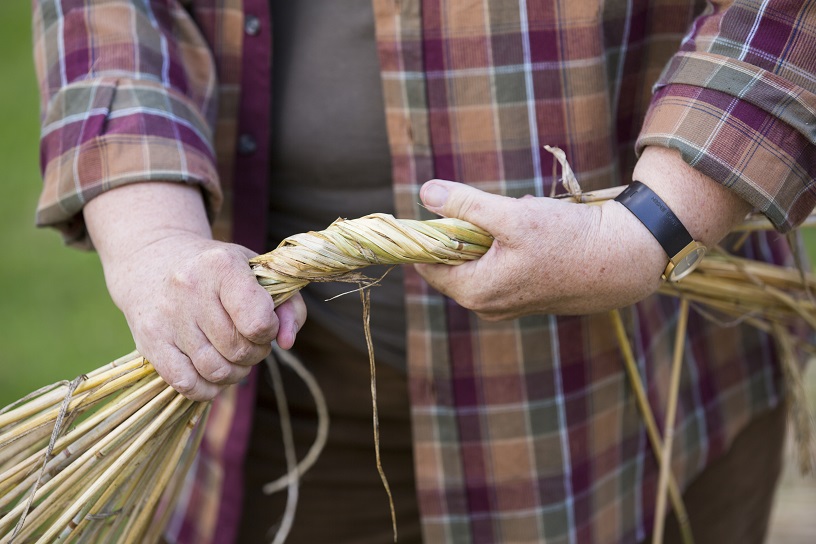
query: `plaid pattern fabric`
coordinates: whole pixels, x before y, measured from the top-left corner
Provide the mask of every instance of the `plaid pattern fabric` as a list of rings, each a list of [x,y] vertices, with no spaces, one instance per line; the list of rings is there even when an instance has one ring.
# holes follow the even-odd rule
[[[803,220],[816,203],[813,187],[816,164],[814,153],[816,112],[816,6],[812,2],[794,3],[778,1],[754,2],[733,2],[728,9],[713,9],[698,19],[684,40],[680,51],[671,60],[656,85],[653,106],[645,122],[638,146],[661,145],[678,149],[686,162],[734,190],[768,217],[779,230],[788,230]]]
[[[102,192],[126,183],[159,180],[201,185],[217,236],[227,239],[256,219],[258,191],[251,184],[266,173],[258,158],[238,160],[233,147],[240,122],[253,111],[237,111],[242,72],[243,3],[239,0],[202,0],[179,2],[172,0],[33,0],[34,62],[40,86],[42,123],[41,160],[44,185],[37,212],[37,224],[56,227],[71,246],[91,247],[81,216],[82,204]],[[191,484],[182,498],[183,507],[172,522],[172,528],[185,542],[228,542],[237,523],[234,505],[241,503],[241,465],[249,431],[255,381],[251,379],[242,388],[230,388],[214,403]],[[242,193],[244,213],[232,218],[235,191]],[[237,241],[260,250],[257,239],[245,236]],[[253,60],[270,56],[269,47],[261,45]],[[256,177],[234,175],[252,167]],[[184,517],[185,508],[196,516]]]
[[[417,482],[427,542],[638,542],[648,534],[653,518],[657,468],[646,439],[607,316],[571,317],[538,316],[505,323],[485,323],[431,290],[409,271],[407,282],[409,314],[409,366],[414,422]],[[628,179],[635,160],[633,143],[649,106],[650,87],[679,45],[696,8],[685,2],[636,2],[628,13],[624,2],[464,2],[438,1],[384,3],[378,23],[399,215],[421,216],[417,191],[422,182],[431,177],[452,179],[511,196],[550,194],[552,159],[540,146],[557,145],[565,150],[584,189],[612,186]],[[778,402],[772,346],[765,337],[741,328],[722,330],[696,316],[690,324],[673,470],[683,485],[725,450],[737,431],[755,414]],[[655,413],[662,414],[666,400],[676,304],[654,296],[627,313],[630,331]],[[755,257],[780,260],[779,245],[758,237],[748,251]],[[702,141],[699,146],[710,161],[718,161],[718,149]],[[697,142],[707,134],[696,130]]]
[[[192,18],[180,7],[157,2],[95,1],[75,2],[34,1],[35,64],[42,98],[42,166],[45,185],[38,208],[37,223],[59,226],[69,243],[88,244],[79,213],[84,202],[105,190],[133,181],[166,180],[205,185],[212,209],[219,210],[222,198],[214,165],[213,126],[215,119],[215,76],[207,46]]]
[[[453,179],[508,196],[548,195],[553,184],[551,157],[540,148],[545,143],[563,148],[585,190],[615,185],[630,178],[636,144],[678,147],[687,161],[765,211],[781,231],[795,225],[813,205],[813,42],[816,25],[813,3],[734,1],[707,8],[693,0],[583,1],[549,0],[373,0],[398,213],[404,217],[425,217],[417,204],[419,184],[432,177]],[[504,323],[486,323],[431,290],[410,270],[407,275],[409,367],[418,491],[426,542],[514,542],[587,543],[638,542],[647,535],[653,521],[657,468],[623,371],[617,344],[606,315],[575,317],[535,316]],[[265,0],[62,0],[35,0],[35,54],[43,95],[43,163],[45,186],[38,215],[40,223],[59,226],[70,242],[82,243],[81,205],[99,192],[123,183],[159,178],[202,185],[213,214],[223,202],[218,231],[252,248],[263,230],[267,151],[263,134],[269,124],[269,16]],[[745,327],[720,328],[692,314],[680,393],[673,468],[682,486],[725,451],[737,432],[754,416],[779,402],[780,389],[772,342]],[[241,464],[254,392],[254,378],[216,401],[202,450],[167,536],[172,542],[233,542],[240,513]],[[658,422],[663,420],[676,311],[675,301],[654,296],[625,312],[628,329]],[[786,263],[787,253],[777,234],[753,236],[744,248],[748,257]],[[238,135],[253,137],[258,149],[236,154]],[[243,22],[257,16],[260,31],[243,34]]]

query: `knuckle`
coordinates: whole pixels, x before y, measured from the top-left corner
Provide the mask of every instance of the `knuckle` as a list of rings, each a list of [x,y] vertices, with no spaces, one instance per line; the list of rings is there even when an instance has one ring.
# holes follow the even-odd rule
[[[187,356],[182,353],[175,353],[165,352],[165,357],[159,357],[160,364],[156,365],[156,369],[171,388],[190,400],[199,401],[211,400],[218,391],[212,392],[213,386],[205,383],[193,367],[191,367]]]
[[[186,376],[180,376],[170,380],[169,383],[175,390],[182,394],[186,396],[192,393],[195,389],[196,381],[194,378]]]
[[[232,267],[236,262],[236,257],[233,251],[226,245],[219,245],[208,249],[201,255],[201,259],[206,267],[213,270],[222,270]]]
[[[224,380],[228,375],[229,371],[228,367],[225,372],[224,366],[221,361],[218,361],[213,352],[216,351],[209,345],[205,345],[199,347],[191,358],[194,366],[200,376],[209,383],[218,383]]]
[[[270,319],[258,318],[251,321],[238,330],[244,337],[255,343],[261,344],[271,342],[275,339],[278,331],[278,324],[273,315]]]
[[[191,392],[183,395],[190,400],[201,402],[206,401],[212,400],[216,395],[219,390],[213,390],[206,388],[197,388]]]
[[[242,342],[234,348],[232,354],[228,358],[231,362],[236,363],[248,361],[252,358],[253,354],[253,348],[248,342]]]
[[[205,378],[210,382],[219,384],[229,382],[232,375],[232,371],[230,367],[225,364],[222,364],[211,370]]]
[[[230,375],[229,368],[219,367],[210,368],[198,371],[205,381],[209,383],[216,384],[224,383],[228,381]]]
[[[193,267],[186,266],[182,266],[172,272],[170,276],[170,283],[172,286],[186,290],[195,290],[199,283],[199,276]]]
[[[212,247],[208,248],[202,252],[202,259],[212,262],[219,262],[226,261],[231,253],[225,245],[217,245]]]
[[[178,361],[171,361],[161,365],[161,375],[170,386],[181,394],[188,394],[194,389],[197,379],[188,371],[186,371]]]

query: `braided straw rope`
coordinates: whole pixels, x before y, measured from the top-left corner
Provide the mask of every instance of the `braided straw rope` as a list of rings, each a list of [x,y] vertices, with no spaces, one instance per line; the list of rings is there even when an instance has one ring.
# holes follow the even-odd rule
[[[166,504],[160,522],[152,522],[164,492],[172,504],[198,444],[209,404],[189,401],[165,384],[156,374],[151,364],[135,352],[91,373],[40,389],[0,411],[0,544],[24,542],[120,542],[149,542],[157,540],[171,510]],[[459,264],[480,257],[493,242],[487,233],[462,221],[447,219],[431,221],[399,221],[388,215],[377,214],[356,220],[338,221],[324,231],[292,236],[273,252],[252,259],[251,268],[278,305],[312,281],[347,281],[367,284],[371,281],[353,271],[372,264],[433,263]],[[302,462],[280,480],[269,485],[270,490],[292,489],[292,482],[314,462],[322,445],[318,444]],[[276,350],[277,358],[300,374],[309,383],[310,375],[297,361]],[[326,412],[322,398],[314,383],[310,386],[321,413]]]
[[[432,263],[454,265],[477,259],[489,249],[493,240],[488,233],[469,223],[455,219],[440,219],[425,221],[397,219],[387,214],[373,214],[357,219],[347,220],[339,219],[323,231],[298,234],[285,239],[275,251],[250,259],[250,264],[259,282],[270,294],[278,306],[312,281],[361,281],[360,276],[348,274],[371,265],[392,265],[416,263]]]

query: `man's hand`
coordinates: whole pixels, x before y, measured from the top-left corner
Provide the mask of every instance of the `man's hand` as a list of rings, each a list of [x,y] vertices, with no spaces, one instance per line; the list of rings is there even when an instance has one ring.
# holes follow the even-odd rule
[[[624,209],[568,203],[547,198],[528,197],[517,199],[493,195],[456,183],[433,180],[423,187],[421,197],[428,208],[445,216],[464,219],[491,233],[495,239],[489,251],[481,259],[454,267],[443,265],[417,265],[418,272],[435,288],[487,320],[509,319],[536,313],[567,314],[585,314],[628,304],[646,296],[657,288],[665,257],[657,242],[630,225]]]
[[[487,320],[509,319],[531,314],[589,314],[631,304],[646,297],[658,288],[668,257],[656,240],[637,218],[616,201],[599,206],[569,203],[553,199],[528,197],[517,199],[492,195],[452,181],[431,180],[423,186],[420,195],[426,208],[443,216],[464,219],[491,233],[495,240],[490,250],[478,260],[454,267],[443,265],[416,265],[418,272],[435,288]],[[709,247],[719,241],[748,211],[747,204],[728,190],[691,168],[673,150],[646,148],[634,176],[654,189],[686,225],[693,237]]]
[[[138,349],[170,385],[189,398],[196,400],[211,400],[226,385],[236,383],[248,374],[251,367],[269,354],[273,339],[284,349],[290,348],[306,316],[305,304],[298,295],[276,309],[267,292],[258,284],[247,263],[254,253],[240,246],[211,240],[199,190],[188,186],[150,182],[113,189],[89,202],[85,209],[86,223],[104,266],[108,288],[114,301],[125,315]]]

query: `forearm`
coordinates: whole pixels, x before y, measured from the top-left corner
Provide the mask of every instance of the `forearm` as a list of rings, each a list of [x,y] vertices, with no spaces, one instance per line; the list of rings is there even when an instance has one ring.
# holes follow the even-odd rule
[[[428,208],[442,215],[469,220],[494,235],[493,247],[480,260],[457,267],[434,265],[419,266],[418,270],[431,285],[487,319],[507,319],[529,314],[587,314],[633,304],[658,290],[669,257],[651,233],[631,212],[618,202],[611,201],[598,208],[546,198],[513,199],[489,194],[459,184],[434,180],[423,186],[421,197]],[[716,244],[748,212],[748,205],[715,181],[700,174],[681,160],[675,151],[652,148],[645,150],[635,172],[636,177],[655,191],[674,211],[696,240],[710,246]]]
[[[742,221],[751,207],[736,194],[710,178],[702,174],[684,162],[677,151],[660,147],[650,147],[645,149],[633,173],[633,180],[641,181],[655,192],[664,201],[680,220],[694,239],[709,248],[714,246],[738,224]],[[627,283],[632,282],[626,275],[633,274],[644,287],[644,295],[656,290],[669,257],[652,234],[647,229],[630,211],[617,201],[610,201],[604,204],[605,229],[596,240],[599,245],[597,251],[602,252],[604,247],[612,247],[623,255],[616,255],[611,251],[606,253],[607,265],[621,273],[615,280]],[[621,259],[630,260],[638,266],[633,269],[620,263]]]
[[[690,166],[681,157],[677,150],[653,146],[644,150],[633,174],[633,179],[644,183],[657,193],[679,218],[694,239],[709,247],[713,247],[737,225],[742,221],[751,210],[751,206],[736,193]]]
[[[96,207],[100,192],[114,191],[126,185],[165,181],[197,186],[205,193],[209,216],[218,213],[222,196],[215,164],[214,139],[216,71],[205,41],[188,10],[176,0],[162,3],[144,2],[135,10],[133,0],[90,0],[83,2],[56,2],[64,7],[59,10],[54,1],[34,0],[34,53],[40,89],[42,118],[41,159],[43,170],[43,189],[37,211],[37,225],[60,228],[68,244],[89,247],[87,226],[82,221],[89,207]]]
[[[637,151],[652,146],[678,149],[694,169],[723,184],[767,217],[780,232],[794,228],[806,218],[816,203],[813,129],[816,119],[813,106],[816,89],[816,65],[812,62],[816,35],[816,10],[799,2],[734,0],[718,2],[716,9],[706,11],[693,23],[680,48],[669,61],[653,87],[654,93],[636,144]]]
[[[211,234],[200,190],[196,187],[177,183],[146,182],[123,186],[106,192],[89,201],[84,208],[84,215],[87,227],[95,247],[103,262],[110,261],[127,252],[150,245],[163,238],[179,234],[196,236],[209,239]]]
[[[125,299],[130,291],[129,284],[145,275],[139,268],[143,266],[150,266],[155,256],[150,253],[149,248],[175,237],[184,246],[191,246],[193,240],[211,240],[211,235],[200,191],[197,187],[176,183],[147,182],[123,186],[103,193],[87,203],[83,210],[87,230],[102,263],[109,292],[115,303],[127,314],[128,303]]]

